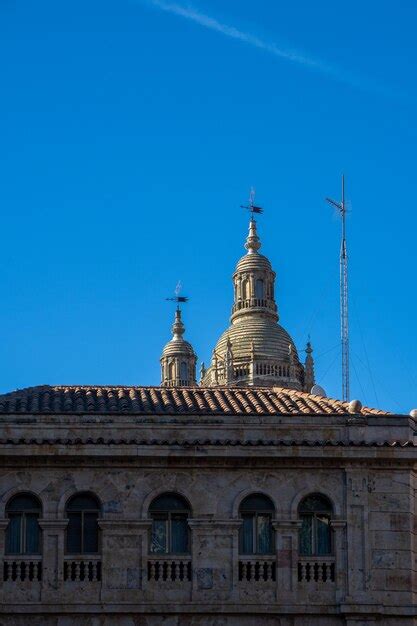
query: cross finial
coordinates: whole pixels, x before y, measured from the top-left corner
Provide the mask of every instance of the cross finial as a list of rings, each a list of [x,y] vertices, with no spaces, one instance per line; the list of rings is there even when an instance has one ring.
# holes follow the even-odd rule
[[[179,280],[175,288],[174,292],[175,296],[174,297],[166,298],[167,301],[172,301],[177,302],[177,308],[178,312],[180,310],[179,303],[184,303],[188,301],[188,297],[179,295],[182,289],[182,285],[181,280]]]
[[[241,205],[241,208],[245,208],[246,210],[250,211],[251,215],[251,221],[253,221],[254,220],[253,215],[255,213],[259,214],[263,212],[263,209],[260,207],[255,205],[255,191],[254,187],[251,187],[250,192],[248,203],[248,205]]]

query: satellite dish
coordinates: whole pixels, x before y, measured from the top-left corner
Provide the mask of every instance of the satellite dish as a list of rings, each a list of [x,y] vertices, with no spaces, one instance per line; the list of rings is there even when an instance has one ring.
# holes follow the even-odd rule
[[[315,384],[311,389],[310,393],[313,395],[319,395],[317,396],[327,397],[325,390],[319,385]]]

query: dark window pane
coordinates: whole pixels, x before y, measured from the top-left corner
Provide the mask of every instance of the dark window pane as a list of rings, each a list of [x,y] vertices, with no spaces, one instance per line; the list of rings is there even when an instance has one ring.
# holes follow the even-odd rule
[[[327,499],[322,496],[318,495],[312,495],[305,498],[301,503],[299,508],[300,512],[304,513],[313,512],[326,512],[331,513],[331,507],[330,503]]]
[[[6,530],[6,553],[11,554],[17,554],[21,553],[21,531],[22,515],[14,514],[16,515],[10,515],[10,520]]]
[[[329,555],[331,552],[331,532],[329,522],[329,517],[317,515],[316,520],[317,536],[316,540],[317,546],[317,555]]]
[[[260,494],[254,494],[245,498],[242,502],[240,506],[240,511],[274,511],[274,506],[271,500],[267,497]]]
[[[39,536],[38,513],[25,513],[26,529],[26,548],[25,550],[26,554],[37,554],[40,552],[39,547]]]
[[[29,494],[21,494],[23,495],[18,495],[12,498],[7,505],[6,511],[16,511],[37,510],[41,511],[41,505],[37,498]]]
[[[183,554],[188,552],[188,528],[187,519],[183,516],[177,516],[173,515],[171,521],[171,552],[175,554]]]
[[[262,279],[257,279],[255,283],[255,298],[259,299],[263,299],[264,297],[264,283]]]
[[[241,537],[241,554],[253,554],[253,532],[254,516],[244,516],[242,525],[240,529]]]
[[[188,379],[188,372],[187,363],[185,362],[181,362],[180,369],[180,379],[184,381]]]
[[[258,515],[257,519],[258,531],[258,545],[257,554],[270,554],[272,551],[272,534],[271,519],[269,515],[268,516]]]
[[[83,553],[98,553],[98,525],[97,523],[98,513],[92,513],[85,513],[83,518],[84,522],[83,534],[84,532],[83,543]]]
[[[171,494],[167,493],[169,494],[164,494],[156,498],[151,504],[149,508],[149,512],[158,511],[166,511],[185,510],[189,510],[189,506],[185,500],[182,497],[175,494]]]
[[[312,556],[312,525],[313,517],[310,515],[301,515],[302,524],[299,535],[299,554],[306,556]]]
[[[95,497],[90,494],[77,494],[68,501],[66,508],[68,511],[83,510],[99,510],[100,508],[99,503]]]
[[[67,553],[72,554],[77,554],[81,553],[81,513],[71,512],[67,514],[69,521],[67,528]]]
[[[154,519],[152,523],[152,528],[151,545],[150,549],[151,553],[161,554],[166,552],[166,540],[167,542],[166,531],[167,521],[163,519]]]

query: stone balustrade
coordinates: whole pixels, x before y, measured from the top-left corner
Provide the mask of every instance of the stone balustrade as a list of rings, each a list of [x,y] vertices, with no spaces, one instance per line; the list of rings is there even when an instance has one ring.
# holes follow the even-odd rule
[[[191,557],[174,558],[160,555],[160,557],[148,560],[148,580],[160,582],[175,582],[190,581],[192,577],[191,566]]]
[[[335,561],[334,557],[326,557],[303,557],[298,559],[298,582],[308,584],[308,583],[329,584],[334,584],[335,580]]]
[[[4,558],[3,573],[3,579],[5,582],[10,581],[24,581],[22,582],[31,581],[40,581],[42,578],[42,560],[40,556],[25,556],[23,557],[13,556]]]
[[[80,582],[101,582],[101,556],[75,557],[69,556],[64,558],[64,581]]]
[[[259,582],[276,581],[276,559],[275,555],[267,556],[266,555],[258,558],[239,558],[239,581]]]

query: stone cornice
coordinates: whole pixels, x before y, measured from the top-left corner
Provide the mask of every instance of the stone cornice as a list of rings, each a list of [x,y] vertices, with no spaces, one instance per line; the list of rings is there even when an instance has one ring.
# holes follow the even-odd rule
[[[69,520],[67,519],[39,519],[38,522],[42,530],[60,530],[64,529],[65,530],[68,524]]]
[[[152,527],[152,519],[145,519],[141,520],[135,519],[99,519],[98,524],[101,529],[107,531],[116,531],[127,532],[144,529],[146,530]]]
[[[193,518],[189,518],[188,521],[188,525],[193,529],[202,529],[206,530],[216,528],[232,529],[239,528],[242,523],[242,519],[215,519]]]
[[[298,531],[299,528],[301,528],[302,523],[301,521],[297,519],[298,520],[274,520],[272,521],[272,525],[275,530],[291,530]]]

